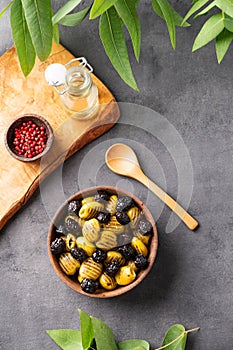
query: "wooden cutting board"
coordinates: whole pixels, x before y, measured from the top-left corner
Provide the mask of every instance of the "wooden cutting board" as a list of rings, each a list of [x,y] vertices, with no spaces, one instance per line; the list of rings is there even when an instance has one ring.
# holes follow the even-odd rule
[[[53,87],[48,87],[44,77],[44,71],[49,64],[57,62],[65,64],[74,56],[61,45],[54,45],[50,57],[44,62],[37,61],[35,66],[29,77],[25,78],[20,70],[15,47],[13,47],[2,56],[0,58],[0,173],[0,229],[28,200],[39,185],[39,183],[61,163],[82,147],[108,130],[116,123],[120,115],[119,109],[114,97],[104,84],[96,77],[92,73],[92,78],[99,91],[99,101],[100,105],[97,113],[93,118],[85,121],[79,121],[71,117],[71,114],[65,109],[60,101],[60,96],[54,91]],[[33,113],[38,114],[47,119],[54,131],[54,142],[52,147],[47,156],[40,160],[28,163],[21,162],[13,158],[6,149],[4,143],[4,133],[10,122],[20,115],[26,113]]]

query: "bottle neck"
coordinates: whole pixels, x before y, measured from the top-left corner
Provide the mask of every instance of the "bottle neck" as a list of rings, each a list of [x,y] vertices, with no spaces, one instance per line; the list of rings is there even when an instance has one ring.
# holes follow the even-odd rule
[[[76,67],[72,67],[67,71],[66,76],[66,83],[68,87],[68,93],[74,96],[81,97],[82,97],[88,94],[90,89],[92,85],[92,80],[90,74],[82,67],[78,66]]]

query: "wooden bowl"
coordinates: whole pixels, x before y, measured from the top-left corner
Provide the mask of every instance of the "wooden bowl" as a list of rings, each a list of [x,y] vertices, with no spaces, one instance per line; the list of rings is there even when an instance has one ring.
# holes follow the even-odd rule
[[[154,263],[157,254],[158,244],[158,235],[155,223],[152,216],[150,212],[143,202],[134,195],[124,190],[109,186],[99,186],[86,189],[77,193],[73,195],[59,208],[54,217],[49,228],[47,245],[48,247],[48,254],[52,265],[56,273],[61,280],[68,286],[75,291],[79,293],[90,297],[97,298],[108,298],[117,296],[125,293],[129,291],[138,285],[147,276],[151,269]],[[60,224],[64,223],[64,219],[67,214],[67,206],[70,201],[74,200],[78,200],[86,197],[95,195],[98,190],[105,190],[112,194],[117,194],[120,196],[128,196],[132,198],[136,204],[143,212],[145,217],[151,224],[153,230],[149,248],[148,265],[146,269],[142,270],[138,273],[136,278],[131,284],[124,286],[120,286],[113,290],[109,291],[102,289],[98,289],[94,294],[85,293],[81,288],[80,284],[77,279],[77,275],[75,278],[67,275],[62,271],[60,267],[58,262],[58,258],[51,252],[50,246],[52,241],[57,237],[55,230]]]
[[[54,136],[53,135],[53,131],[51,127],[47,121],[42,117],[38,115],[34,114],[25,114],[20,116],[11,123],[8,127],[5,133],[4,142],[6,147],[8,151],[11,155],[12,156],[18,160],[25,162],[29,162],[37,160],[44,156],[50,149],[52,145]],[[42,153],[39,154],[31,158],[27,158],[23,155],[19,155],[15,149],[13,144],[14,138],[14,130],[19,127],[25,122],[31,121],[30,120],[38,126],[40,127],[43,126],[45,127],[45,131],[47,136],[47,140],[46,145]]]

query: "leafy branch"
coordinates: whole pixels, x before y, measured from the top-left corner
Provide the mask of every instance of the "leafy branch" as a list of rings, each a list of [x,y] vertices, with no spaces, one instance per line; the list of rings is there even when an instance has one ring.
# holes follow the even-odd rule
[[[194,42],[192,51],[196,51],[207,44],[211,41],[215,39],[216,41],[216,53],[219,64],[224,57],[233,39],[233,2],[228,0],[216,0],[212,1],[204,0],[199,0],[194,3],[192,7],[184,18],[184,21],[187,21],[192,15],[196,13],[195,18],[204,15],[208,14],[211,10],[215,9],[219,9],[221,11],[219,13],[215,13],[210,17],[206,21],[201,29]]]
[[[67,330],[63,329],[59,330],[47,330],[47,334],[52,338],[61,349],[66,350],[139,350],[149,350],[150,346],[148,342],[144,340],[132,339],[134,340],[127,340],[122,342],[116,343],[113,332],[109,326],[99,319],[91,316],[79,309],[80,323],[80,330]],[[171,350],[185,350],[186,342],[188,333],[200,330],[197,328],[185,330],[184,326],[178,324],[171,326],[165,335],[162,346],[154,350],[160,350],[164,349]]]
[[[180,325],[181,324],[177,324],[170,327],[165,336],[162,346],[154,350],[160,350],[165,349],[170,350],[174,349],[175,350],[184,350],[186,345],[187,337],[188,333],[198,331],[201,329],[198,327],[188,330],[185,330],[184,326]]]
[[[0,19],[9,8],[10,14],[12,34],[16,47],[21,68],[25,76],[30,73],[35,63],[36,56],[42,61],[46,60],[51,52],[52,46],[52,40],[59,44],[59,25],[68,26],[75,26],[79,24],[89,15],[89,20],[99,20],[99,35],[106,53],[115,69],[123,80],[133,89],[138,90],[137,84],[132,71],[125,38],[123,27],[129,32],[135,57],[138,62],[139,60],[141,47],[141,27],[137,9],[140,0],[93,0],[92,5],[73,13],[76,8],[82,4],[82,0],[69,0],[53,15],[51,4],[51,0],[12,0],[0,13]],[[217,59],[219,63],[223,60],[233,40],[233,0],[193,0],[193,4],[183,19],[173,7],[168,0],[151,0],[153,12],[163,19],[166,23],[172,47],[176,49],[176,26],[187,27],[191,26],[187,21],[193,16],[195,20],[201,16],[207,16],[207,19],[195,39],[192,50],[195,51],[206,45],[211,41],[215,40],[215,44]]]

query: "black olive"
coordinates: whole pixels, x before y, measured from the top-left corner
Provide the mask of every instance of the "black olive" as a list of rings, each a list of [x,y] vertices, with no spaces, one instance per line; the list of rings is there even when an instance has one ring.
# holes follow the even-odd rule
[[[127,260],[131,260],[133,259],[135,255],[135,251],[134,250],[130,244],[126,244],[126,245],[119,247],[118,250],[125,258]]]
[[[118,271],[120,267],[120,263],[117,261],[113,261],[109,263],[108,264],[106,267],[105,272],[111,277],[115,276],[115,275]]]
[[[151,233],[152,229],[152,226],[150,222],[146,219],[141,219],[140,221],[139,219],[138,228],[139,232],[143,235],[147,235]]]
[[[144,269],[145,268],[148,266],[148,261],[146,257],[142,254],[137,254],[139,255],[136,255],[134,262],[136,266],[136,267]]]
[[[95,201],[105,203],[103,202],[107,202],[109,200],[110,196],[108,192],[103,190],[98,190],[96,195],[95,196]]]
[[[94,293],[98,287],[98,282],[95,281],[88,278],[85,278],[81,283],[81,287],[84,292],[89,293]]]
[[[57,238],[51,243],[50,248],[52,253],[56,255],[63,253],[65,250],[66,245],[65,242],[62,238]]]
[[[78,247],[79,248],[76,247],[72,248],[70,252],[73,257],[81,263],[86,259],[88,258],[87,254],[86,253],[82,248]]]
[[[130,219],[128,215],[126,215],[128,214],[122,211],[117,211],[115,215],[118,222],[122,225],[127,225],[130,221]]]
[[[77,200],[76,200],[69,202],[68,207],[68,213],[70,214],[74,213],[72,214],[78,214],[79,210],[81,207],[81,202]]]
[[[71,233],[77,233],[79,230],[78,217],[74,215],[72,216],[70,215],[65,218],[65,223],[67,231]]]
[[[59,225],[58,229],[57,227],[56,230],[56,234],[59,236],[68,234],[67,233],[67,231],[64,225]]]
[[[124,197],[119,198],[116,205],[116,210],[119,211],[126,211],[131,208],[134,204],[134,202],[132,198],[127,196],[122,196]]]
[[[92,255],[93,260],[98,263],[102,263],[107,257],[107,253],[101,249],[96,249],[94,253]]]
[[[98,213],[97,217],[96,217],[99,222],[103,223],[107,223],[110,219],[111,216],[109,212],[105,211],[107,212],[104,212],[102,211]]]

